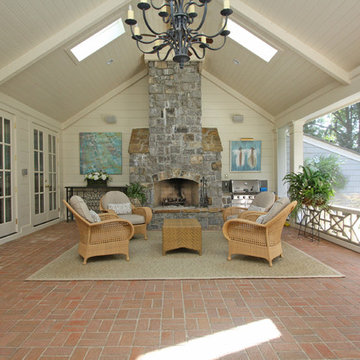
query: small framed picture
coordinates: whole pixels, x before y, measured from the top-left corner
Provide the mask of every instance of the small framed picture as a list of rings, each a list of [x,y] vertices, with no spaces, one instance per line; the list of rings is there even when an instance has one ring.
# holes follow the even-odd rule
[[[257,172],[261,171],[261,141],[249,140],[241,140],[237,141],[230,141],[230,172]]]

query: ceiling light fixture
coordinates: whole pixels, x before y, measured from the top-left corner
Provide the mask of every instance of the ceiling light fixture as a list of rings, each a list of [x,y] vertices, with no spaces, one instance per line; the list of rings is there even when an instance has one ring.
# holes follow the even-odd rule
[[[132,37],[135,41],[139,50],[145,54],[157,54],[159,61],[165,61],[173,50],[173,61],[179,63],[181,69],[188,60],[193,53],[198,59],[204,58],[206,49],[213,50],[219,50],[225,45],[226,39],[230,32],[227,28],[227,24],[228,18],[233,12],[230,6],[230,0],[224,0],[224,4],[220,14],[224,17],[221,28],[218,32],[212,35],[205,35],[201,30],[206,18],[208,3],[212,0],[199,0],[199,3],[191,0],[165,0],[161,6],[154,5],[152,0],[140,0],[137,6],[143,12],[143,18],[147,28],[151,34],[141,34],[140,29],[134,16],[134,11],[130,5],[125,23],[129,25],[131,29]],[[162,32],[153,30],[147,19],[146,12],[151,7],[158,11],[158,15],[162,18],[163,23],[168,24],[168,29]],[[194,21],[198,14],[195,8],[203,8],[203,13],[200,21],[195,26]],[[222,44],[216,47],[210,46],[218,35],[223,37]],[[155,38],[148,41],[142,39],[146,36]],[[150,49],[145,48],[150,45]]]

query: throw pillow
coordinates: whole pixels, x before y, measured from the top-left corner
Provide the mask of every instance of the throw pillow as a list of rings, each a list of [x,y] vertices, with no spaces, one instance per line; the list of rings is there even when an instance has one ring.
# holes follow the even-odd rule
[[[75,195],[70,198],[69,202],[71,206],[78,214],[84,218],[89,222],[93,222],[93,219],[88,208],[86,204],[82,198],[76,195]]]
[[[265,224],[271,220],[281,211],[290,203],[290,200],[286,197],[285,197],[277,200],[273,205],[269,211],[265,216],[262,223]]]
[[[95,222],[99,222],[101,221],[100,217],[94,210],[90,210],[90,213],[92,217],[94,224]]]
[[[130,214],[132,213],[132,209],[130,201],[129,203],[123,203],[115,204],[109,203],[108,205],[108,209],[110,210],[114,210],[116,214]]]
[[[265,210],[265,208],[257,206],[251,204],[248,209],[248,211],[255,211],[264,212]]]
[[[260,215],[256,220],[256,223],[263,224],[264,219],[266,215],[265,213],[264,215]]]

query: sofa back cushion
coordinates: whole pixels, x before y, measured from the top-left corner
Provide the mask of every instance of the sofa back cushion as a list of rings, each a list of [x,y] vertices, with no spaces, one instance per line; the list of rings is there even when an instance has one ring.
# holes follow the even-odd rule
[[[279,198],[273,205],[267,214],[262,216],[257,219],[257,222],[264,224],[265,224],[271,220],[285,208],[290,202],[290,200],[286,197],[282,197],[284,198]]]
[[[126,194],[122,193],[124,192],[116,191],[108,191],[103,197],[101,201],[102,201],[102,207],[105,209],[109,209],[108,206],[110,204],[115,204],[130,203],[130,201]]]
[[[275,198],[275,194],[272,192],[262,192],[255,196],[253,203],[252,201],[252,205],[260,207],[265,209],[262,211],[269,211],[269,210],[272,206],[274,204]]]
[[[78,214],[89,222],[92,223],[94,222],[93,218],[88,207],[82,198],[76,195],[75,195],[70,198],[69,202],[71,206]]]

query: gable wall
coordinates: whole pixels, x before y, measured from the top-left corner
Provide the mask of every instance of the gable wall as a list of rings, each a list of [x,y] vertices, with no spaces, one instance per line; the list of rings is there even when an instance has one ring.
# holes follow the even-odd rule
[[[275,173],[273,125],[260,115],[206,79],[202,77],[202,127],[218,127],[223,147],[222,158],[222,179],[267,179],[269,183],[269,190],[275,190]],[[112,175],[112,181],[109,185],[125,185],[129,183],[129,160],[128,147],[132,128],[149,127],[148,77],[145,77],[82,118],[74,124],[63,130],[62,137],[63,151],[62,155],[63,173],[63,186],[70,185],[85,185],[84,176],[80,175],[79,132],[122,132],[122,148],[123,170],[122,175]],[[256,140],[262,140],[262,171],[254,173],[229,173],[229,154],[230,140],[239,140],[243,137],[252,137]],[[106,115],[114,115],[117,119],[117,124],[106,124],[102,118]],[[244,114],[244,123],[240,124],[233,123],[232,114]]]

